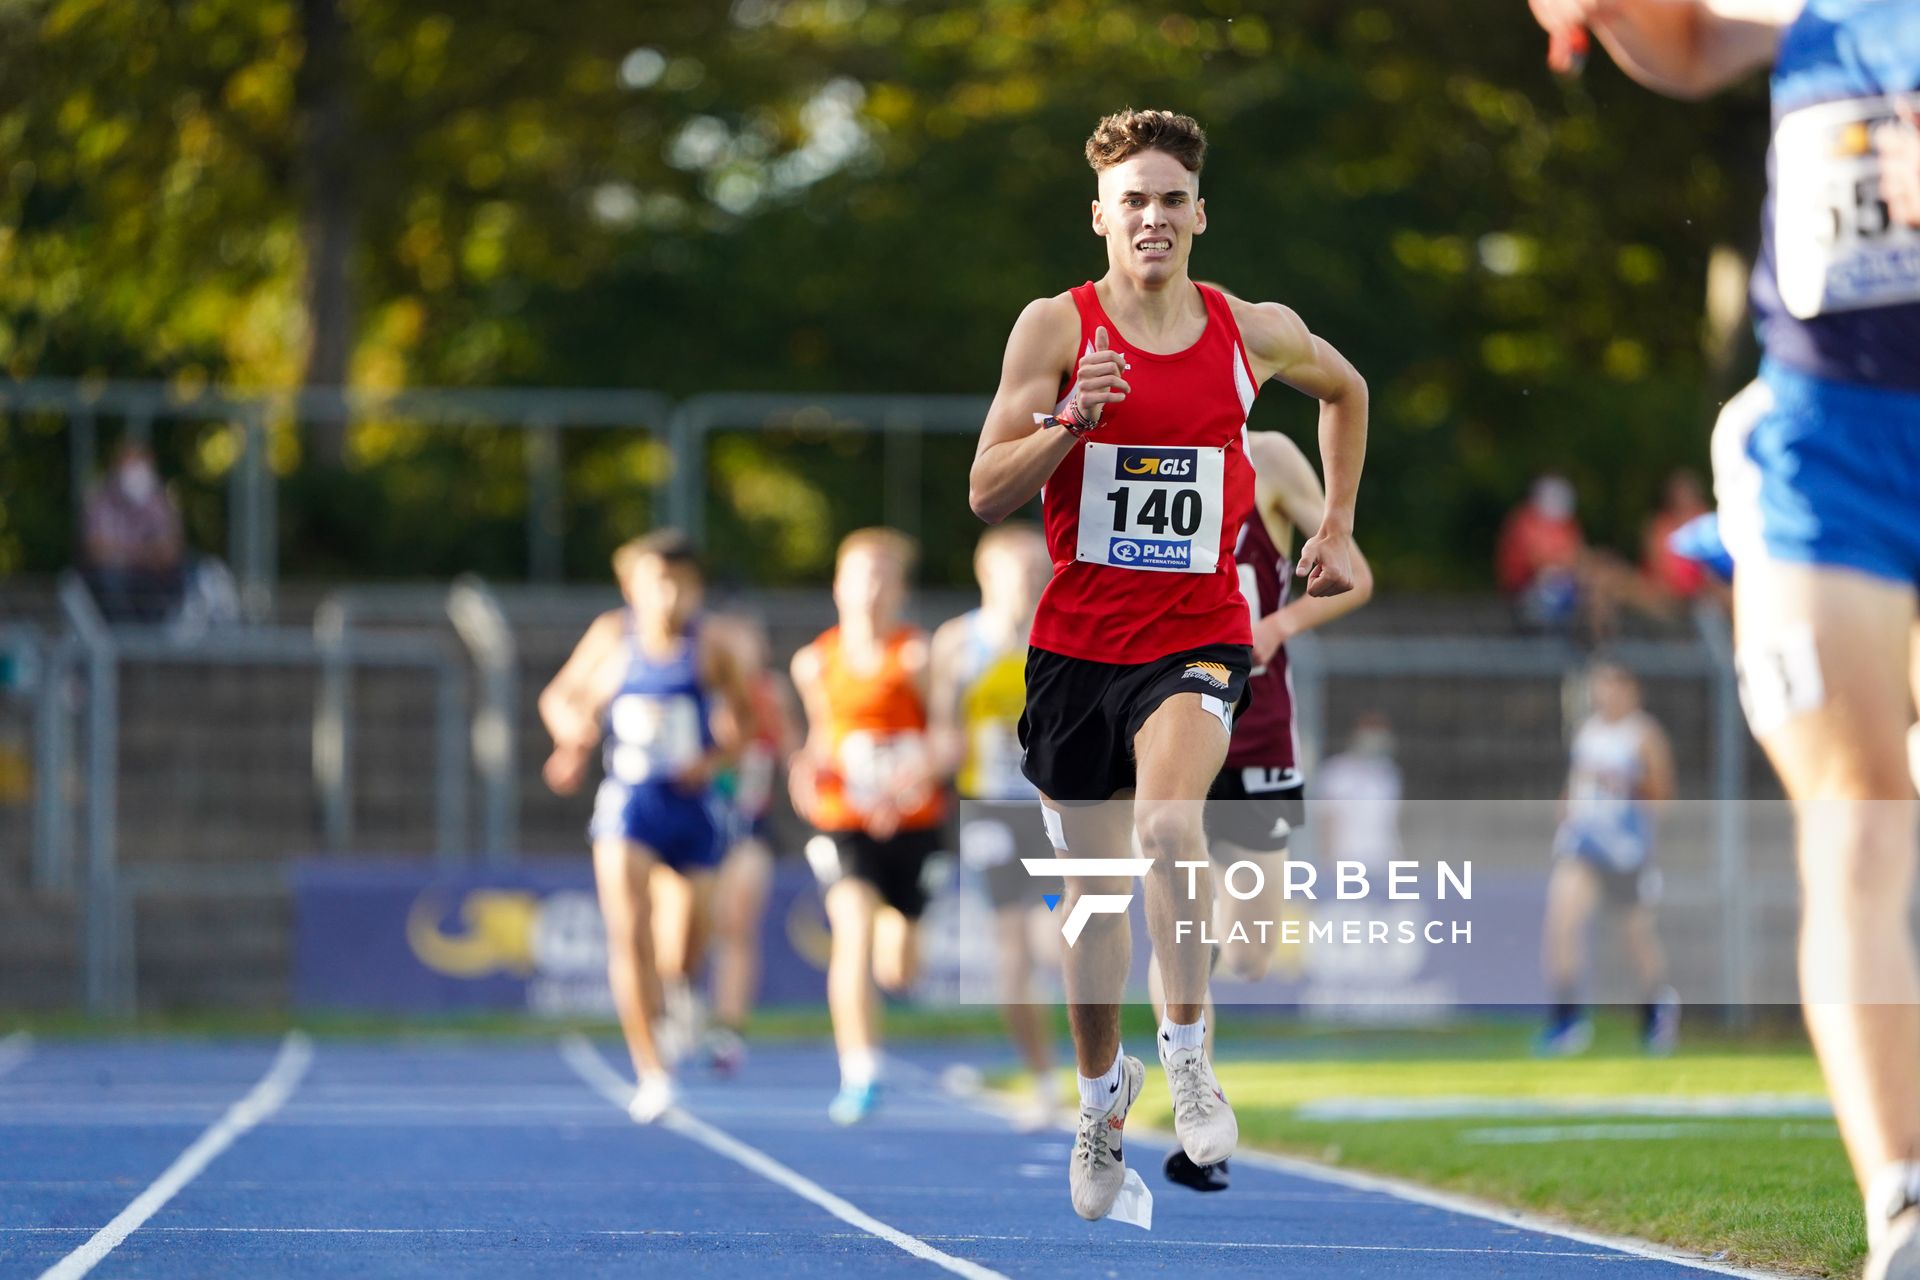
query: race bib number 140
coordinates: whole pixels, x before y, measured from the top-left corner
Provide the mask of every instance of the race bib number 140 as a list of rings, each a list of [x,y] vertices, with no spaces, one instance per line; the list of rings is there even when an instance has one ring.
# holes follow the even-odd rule
[[[1789,312],[1802,319],[1828,313],[1920,301],[1920,230],[1892,220],[1880,192],[1880,162],[1873,143],[1874,129],[1895,120],[1891,103],[1885,96],[1828,102],[1791,111],[1781,118],[1775,136],[1775,239],[1778,285]]]
[[[1209,574],[1215,569],[1220,549],[1225,465],[1223,448],[1109,445],[1086,443],[1077,546],[1077,559],[1123,569]]]

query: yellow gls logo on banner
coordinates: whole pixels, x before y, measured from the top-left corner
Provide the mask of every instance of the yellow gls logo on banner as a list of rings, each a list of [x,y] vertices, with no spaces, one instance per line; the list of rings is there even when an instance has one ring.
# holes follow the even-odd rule
[[[527,891],[488,889],[468,890],[456,913],[462,930],[452,934],[443,927],[442,901],[429,891],[417,898],[407,917],[407,940],[416,957],[432,971],[455,977],[478,978],[505,971],[524,977],[534,972],[533,940],[539,909],[539,895]]]

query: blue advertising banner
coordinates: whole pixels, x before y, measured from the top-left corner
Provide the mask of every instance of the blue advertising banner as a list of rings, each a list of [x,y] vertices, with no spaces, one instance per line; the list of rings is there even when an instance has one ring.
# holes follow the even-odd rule
[[[447,871],[419,862],[311,859],[295,867],[295,1000],[301,1009],[408,1011],[519,1010],[550,1016],[612,1013],[606,977],[606,940],[589,867],[583,859],[533,860],[493,867]],[[763,1004],[821,1003],[825,997],[826,926],[812,878],[801,865],[778,865],[762,934]]]

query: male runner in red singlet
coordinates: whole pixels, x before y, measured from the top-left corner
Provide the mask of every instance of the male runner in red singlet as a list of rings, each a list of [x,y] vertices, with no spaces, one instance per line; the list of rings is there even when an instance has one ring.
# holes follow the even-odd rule
[[[1271,857],[1258,891],[1243,899],[1231,892],[1217,894],[1218,973],[1250,982],[1266,977],[1276,943],[1270,932],[1284,905],[1284,861],[1292,833],[1305,819],[1305,806],[1286,644],[1291,638],[1361,608],[1372,596],[1373,574],[1356,545],[1353,550],[1353,589],[1336,597],[1290,597],[1290,555],[1296,529],[1318,528],[1327,499],[1310,461],[1290,438],[1275,432],[1250,433],[1246,447],[1256,474],[1255,507],[1240,527],[1233,554],[1252,623],[1254,666],[1249,678],[1249,704],[1235,722],[1225,762],[1210,791],[1205,817],[1210,859],[1220,873],[1243,860]],[[1176,1147],[1163,1165],[1168,1180],[1202,1191],[1224,1190],[1230,1177],[1227,1162],[1198,1166]],[[1233,887],[1246,891],[1252,887],[1244,871]]]
[[[1197,193],[1206,140],[1196,121],[1167,111],[1125,111],[1100,121],[1085,149],[1099,180],[1091,227],[1106,241],[1108,269],[1100,281],[1030,303],[1015,324],[970,476],[970,505],[986,521],[999,522],[1041,493],[1053,570],[1030,635],[1023,771],[1042,793],[1048,833],[1063,858],[1127,859],[1135,836],[1145,860],[1148,923],[1169,998],[1158,1041],[1183,1149],[1199,1165],[1230,1155],[1238,1129],[1204,1052],[1208,952],[1199,937],[1211,914],[1212,882],[1202,871],[1191,897],[1176,862],[1204,861],[1201,804],[1226,755],[1233,712],[1249,674],[1251,630],[1232,557],[1232,543],[1253,502],[1254,478],[1244,448],[1245,421],[1258,387],[1273,376],[1322,401],[1319,436],[1330,499],[1297,567],[1315,597],[1352,588],[1352,521],[1366,434],[1366,385],[1350,364],[1282,305],[1245,303],[1193,283],[1187,268],[1193,237],[1206,230],[1206,210]],[[1075,1212],[1092,1220],[1108,1214],[1126,1178],[1119,1133],[1145,1073],[1120,1047],[1119,1012],[1131,942],[1122,904],[1138,882],[1102,870],[1068,877],[1067,919],[1084,929],[1069,951],[1065,974],[1083,1105],[1068,1179]]]

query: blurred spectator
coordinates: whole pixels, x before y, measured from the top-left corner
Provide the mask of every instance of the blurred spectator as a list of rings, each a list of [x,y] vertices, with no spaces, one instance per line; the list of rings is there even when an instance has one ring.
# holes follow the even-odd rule
[[[1570,630],[1582,604],[1581,563],[1586,554],[1585,538],[1575,518],[1576,493],[1566,477],[1549,473],[1535,479],[1527,501],[1510,513],[1502,527],[1496,548],[1496,576],[1500,590],[1512,600],[1523,625],[1537,629]]]
[[[181,514],[161,482],[151,450],[141,442],[130,440],[120,443],[108,474],[88,495],[84,512],[84,575],[108,621],[159,622],[171,614],[184,595],[186,559]]]
[[[1677,552],[1672,538],[1677,531],[1710,510],[1697,475],[1682,468],[1668,477],[1662,507],[1649,517],[1643,531],[1642,576],[1650,592],[1661,600],[1679,602],[1706,600],[1724,601],[1727,589],[1713,578],[1699,561]]]
[[[1527,501],[1510,513],[1502,527],[1496,547],[1496,576],[1499,587],[1513,603],[1520,626],[1528,630],[1571,633],[1584,621],[1590,640],[1603,643],[1616,632],[1620,607],[1624,604],[1663,622],[1673,616],[1669,604],[1654,593],[1627,562],[1610,552],[1590,550],[1575,516],[1576,496],[1572,484],[1563,476],[1547,472],[1535,480]]]
[[[1313,821],[1319,825],[1322,856],[1329,865],[1342,861],[1362,862],[1372,874],[1400,855],[1399,817],[1403,793],[1402,774],[1394,758],[1395,742],[1391,723],[1382,711],[1366,711],[1356,718],[1347,750],[1324,761],[1314,780],[1315,811]]]

